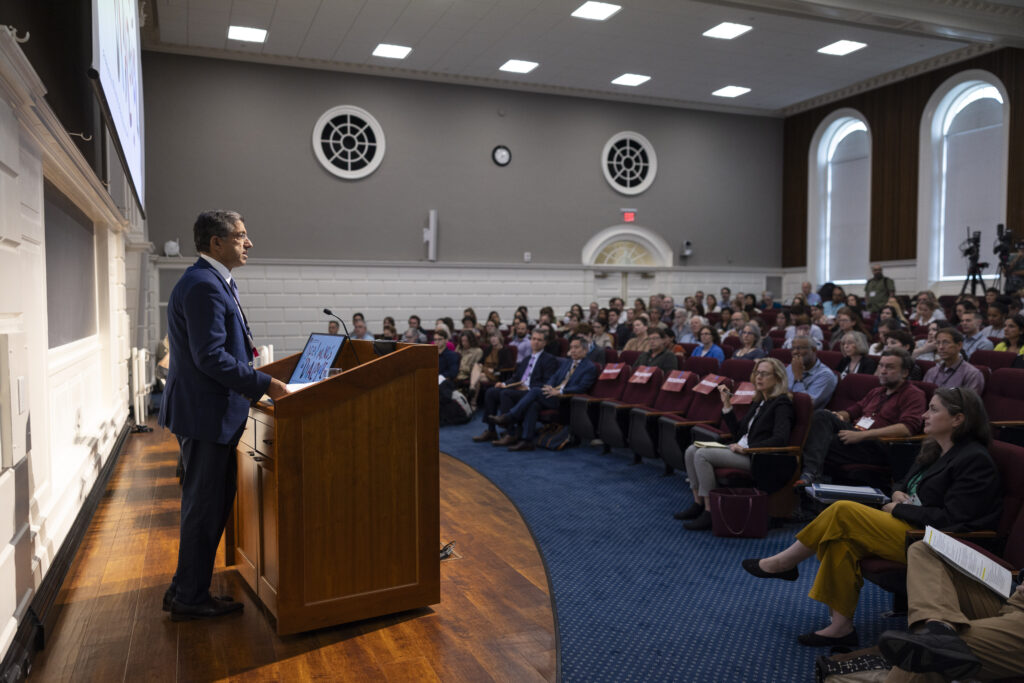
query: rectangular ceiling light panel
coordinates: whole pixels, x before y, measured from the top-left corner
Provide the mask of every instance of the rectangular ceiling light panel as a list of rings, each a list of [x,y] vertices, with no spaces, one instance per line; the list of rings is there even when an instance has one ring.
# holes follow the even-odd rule
[[[395,45],[380,43],[373,51],[373,56],[395,59],[403,59],[411,52],[412,48],[410,47]]]
[[[650,76],[637,74],[625,73],[612,81],[611,83],[616,85],[631,86],[638,86],[650,80]]]
[[[540,64],[535,62],[515,59],[510,59],[499,68],[503,71],[517,73],[528,73],[535,69]]]
[[[734,98],[747,93],[750,92],[750,88],[730,85],[722,88],[713,92],[712,95],[722,97]]]
[[[727,22],[723,22],[702,34],[703,36],[713,38],[731,40],[751,30],[752,26]]]
[[[267,30],[263,29],[249,27],[235,26],[231,25],[228,31],[228,39],[249,42],[264,43],[267,35]]]
[[[593,1],[587,1],[570,14],[574,17],[601,21],[606,20],[618,12],[621,8],[621,6],[609,3]]]
[[[843,56],[864,48],[866,44],[860,42],[844,40],[841,40],[821,48],[817,51],[820,53],[839,56]]]

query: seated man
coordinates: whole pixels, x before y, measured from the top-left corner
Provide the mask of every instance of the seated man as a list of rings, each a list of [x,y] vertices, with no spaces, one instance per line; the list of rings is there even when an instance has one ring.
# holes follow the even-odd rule
[[[817,358],[815,344],[809,336],[798,336],[791,339],[792,360],[787,369],[788,384],[791,391],[805,393],[810,396],[814,409],[823,408],[831,399],[838,381],[836,374]]]
[[[678,369],[678,360],[672,350],[672,343],[669,333],[659,327],[651,327],[648,333],[649,343],[649,350],[642,352],[632,366],[633,370],[642,366],[652,366],[660,368],[666,375]]]
[[[973,389],[980,396],[984,391],[984,378],[981,372],[963,358],[962,352],[964,339],[962,334],[953,327],[945,327],[938,330],[935,335],[936,354],[938,358],[937,364],[927,371],[924,376],[924,381],[932,383],[939,387],[960,387]]]
[[[339,335],[339,324],[336,320],[332,320],[328,322],[328,334],[333,335]]]
[[[981,326],[982,320],[980,312],[975,309],[965,311],[961,319],[961,328],[963,335],[963,353],[969,359],[976,350],[993,350],[994,344],[987,336],[982,333]]]
[[[542,329],[535,329],[530,336],[531,354],[525,359],[519,362],[509,383],[497,382],[485,397],[484,421],[487,425],[487,430],[472,439],[476,442],[489,441],[498,446],[511,445],[517,441],[511,432],[499,440],[495,427],[495,416],[507,414],[530,389],[540,389],[546,385],[558,369],[558,359],[543,350],[549,341],[547,332]]]
[[[915,681],[938,683],[952,678],[989,680],[1024,676],[1024,584],[1018,586],[1008,600],[1001,598],[980,583],[956,570],[922,541],[909,546],[907,555],[908,623],[912,632],[886,631],[880,637],[879,648],[883,656],[894,666],[886,680],[891,683]],[[932,675],[916,676],[909,672]]]
[[[351,338],[357,340],[373,341],[374,339],[373,335],[368,332],[365,320],[366,319],[360,318],[353,321],[352,335]]]
[[[689,343],[690,344],[700,344],[699,335],[700,329],[709,324],[707,318],[699,315],[692,315],[689,321],[689,331],[678,337],[677,342],[681,344]]]
[[[821,349],[824,344],[824,335],[821,328],[818,325],[809,323],[806,316],[799,316],[794,322],[792,329],[787,329],[786,336],[782,346],[783,349],[791,349],[793,340],[798,336],[804,336],[810,338],[816,349]]]
[[[450,381],[454,381],[459,369],[460,359],[459,354],[448,348],[449,332],[445,329],[439,326],[434,333],[434,343],[438,350],[439,358],[439,375]]]
[[[561,396],[576,393],[584,393],[590,390],[597,378],[598,366],[586,359],[586,341],[578,335],[571,338],[567,359],[562,362],[558,370],[543,387],[531,387],[507,413],[495,417],[494,423],[507,427],[518,426],[522,429],[522,437],[509,447],[509,451],[527,451],[534,450],[537,418],[541,410],[557,408]],[[510,433],[518,429],[512,429]]]
[[[901,348],[909,354],[912,353],[915,346],[915,341],[912,335],[906,330],[901,329],[890,332],[886,338],[886,347]],[[919,364],[914,361],[912,356],[912,366],[908,376],[909,380],[922,380],[924,372]],[[875,373],[877,376],[877,367]]]
[[[411,343],[427,343],[427,337],[421,328],[421,318],[417,315],[410,315],[408,319],[408,327],[406,333],[404,334],[405,340]],[[415,332],[415,336],[408,331],[413,329]]]
[[[591,361],[603,365],[605,361],[605,347],[595,343],[593,326],[587,322],[582,322],[577,326],[575,334],[570,337],[570,346],[572,337],[578,336],[582,338],[586,351],[586,358]]]
[[[827,469],[833,469],[845,464],[862,464],[887,465],[886,448],[877,440],[884,437],[907,437],[920,433],[926,404],[924,392],[907,380],[912,363],[911,357],[902,349],[888,348],[882,352],[877,371],[880,386],[874,389],[847,410],[832,412],[822,408],[814,412],[803,452],[804,471],[798,484],[808,485],[821,480]]]
[[[520,363],[531,355],[531,350],[530,337],[526,321],[519,321],[514,328],[514,333],[509,339],[507,345],[517,349],[517,363]]]

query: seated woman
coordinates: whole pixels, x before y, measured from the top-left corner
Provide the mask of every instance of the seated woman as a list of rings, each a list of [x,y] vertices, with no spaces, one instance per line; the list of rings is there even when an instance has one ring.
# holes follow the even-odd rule
[[[751,360],[767,357],[767,354],[761,346],[761,336],[760,327],[752,322],[750,322],[744,325],[740,333],[741,346],[733,352],[733,357]]]
[[[936,352],[936,334],[946,321],[934,321],[928,325],[928,333],[926,338],[918,340],[912,353],[913,360],[937,361]]]
[[[693,494],[694,502],[688,509],[675,515],[677,519],[688,520],[683,527],[689,530],[706,530],[712,527],[711,513],[707,506],[707,496],[717,485],[714,470],[715,466],[751,470],[751,460],[745,449],[787,445],[794,420],[794,411],[785,368],[779,360],[772,358],[761,358],[756,363],[750,379],[756,390],[750,409],[742,421],[736,419],[731,402],[731,393],[723,384],[718,387],[723,406],[723,417],[731,432],[740,436],[729,448],[689,446],[685,453],[686,470]]]
[[[689,318],[697,313],[691,311],[680,309],[676,309],[674,313],[670,328],[674,339],[678,340],[690,331]]]
[[[868,352],[869,356],[880,356],[882,351],[887,347],[887,338],[893,332],[902,330],[899,321],[892,318],[881,321],[877,329],[877,333],[879,341],[870,345]]]
[[[831,331],[831,335],[830,350],[841,350],[840,346],[843,338],[848,332],[857,331],[863,333],[867,338],[867,333],[864,327],[862,318],[853,310],[846,305],[835,314],[835,325]]]
[[[1024,332],[1024,316],[1019,314],[1005,319],[1003,328],[1004,332],[1004,339],[995,346],[993,350],[1000,351],[1007,351],[1016,353],[1021,356],[1024,356],[1024,346],[1022,346],[1022,332]]]
[[[922,297],[917,303],[915,309],[915,313],[911,317],[911,321],[917,326],[924,327],[937,320],[945,319],[944,315],[940,316],[938,313],[938,303],[927,298]]]
[[[901,329],[890,332],[886,338],[886,344],[888,348],[901,348],[909,354],[913,351],[915,343],[911,334],[907,330]],[[923,368],[918,364],[912,360],[912,365],[907,379],[918,381],[922,380],[924,373]]]
[[[469,389],[469,398],[471,406],[475,410],[484,391],[499,380],[500,357],[503,346],[502,335],[498,332],[494,332],[488,338],[489,349],[487,355],[482,357],[473,367],[470,374]]]
[[[898,308],[886,303],[880,310],[874,325],[874,332],[877,333],[883,323],[890,320],[894,321],[898,327],[905,328],[909,327]]]
[[[648,337],[648,330],[649,322],[645,315],[644,317],[635,317],[632,323],[633,335],[626,343],[623,348],[624,351],[635,351],[644,352],[650,350],[650,341]]]
[[[458,347],[457,351],[460,357],[458,372],[455,377],[455,383],[457,387],[465,387],[469,385],[472,369],[483,358],[483,352],[478,343],[477,334],[474,330],[461,330],[458,336]]]
[[[841,343],[841,351],[843,355],[837,370],[840,379],[844,378],[849,374],[873,374],[877,366],[877,360],[868,354],[868,344],[864,333],[853,331],[843,335]]]
[[[598,317],[591,321],[591,325],[593,332],[593,342],[595,347],[600,348],[614,348],[614,340],[611,335],[607,331],[607,318]]]
[[[852,622],[862,583],[858,561],[863,557],[874,556],[906,564],[905,531],[930,525],[941,530],[967,531],[994,527],[1001,517],[1002,500],[999,473],[988,451],[991,435],[988,417],[980,398],[968,388],[938,388],[924,413],[924,432],[928,436],[915,463],[892,496],[892,501],[879,510],[851,501],[835,502],[797,534],[797,541],[780,553],[767,558],[743,560],[744,569],[758,578],[775,578],[793,581],[798,578],[798,564],[816,554],[821,563],[809,596],[829,606],[832,621],[828,627],[798,636],[799,643],[811,646],[855,645],[858,639]]]
[[[703,315],[706,313],[721,313],[722,311],[715,295],[709,293],[704,297],[703,312],[698,311],[698,314]]]
[[[782,310],[777,313],[775,320],[775,325],[770,328],[769,332],[780,331],[786,333],[784,338],[794,336],[795,332],[795,328],[790,311]]]
[[[724,352],[720,345],[720,339],[717,332],[711,326],[702,326],[698,335],[700,345],[693,352],[691,357],[706,357],[715,358],[721,364],[725,359]]]

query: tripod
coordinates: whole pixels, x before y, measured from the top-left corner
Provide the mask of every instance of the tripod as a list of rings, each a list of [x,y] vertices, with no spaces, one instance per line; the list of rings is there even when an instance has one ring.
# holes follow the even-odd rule
[[[977,289],[979,285],[984,293],[985,287],[981,277],[982,265],[988,266],[985,264],[980,264],[976,257],[969,259],[969,265],[968,274],[964,281],[959,296],[963,296],[970,284],[971,296],[977,296]]]

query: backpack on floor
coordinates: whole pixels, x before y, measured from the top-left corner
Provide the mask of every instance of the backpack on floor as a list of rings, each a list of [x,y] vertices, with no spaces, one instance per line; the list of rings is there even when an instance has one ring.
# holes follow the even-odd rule
[[[572,445],[573,436],[570,427],[566,425],[562,425],[552,424],[545,427],[538,436],[538,446],[549,450],[558,451],[566,449]]]

